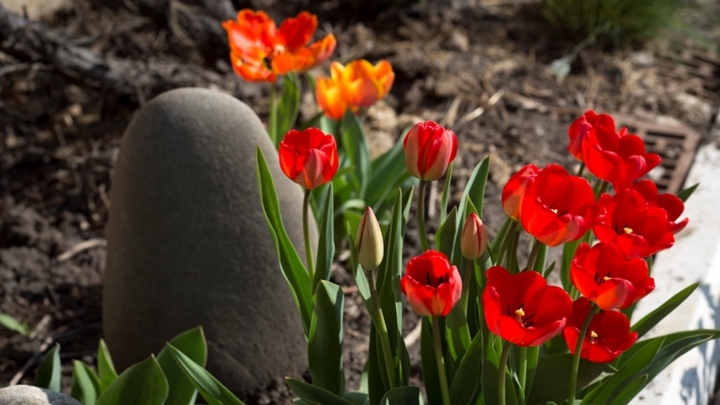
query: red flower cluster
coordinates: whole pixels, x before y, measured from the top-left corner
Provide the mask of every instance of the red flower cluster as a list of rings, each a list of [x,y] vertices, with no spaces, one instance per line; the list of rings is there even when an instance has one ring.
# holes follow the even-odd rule
[[[660,163],[660,155],[647,152],[641,138],[622,129],[617,130],[614,119],[609,115],[588,111],[570,125],[568,151],[586,166],[589,172],[597,178],[596,188],[602,188],[600,182],[612,184],[613,193],[604,193],[597,198],[590,184],[586,179],[568,174],[562,167],[553,164],[541,169],[530,163],[512,176],[503,189],[502,202],[505,211],[514,221],[519,221],[527,232],[546,245],[555,246],[580,239],[591,230],[600,243],[593,246],[585,242],[577,248],[570,269],[570,280],[582,295],[572,306],[572,312],[563,331],[563,335],[571,351],[575,350],[581,329],[588,316],[592,316],[589,328],[583,339],[581,357],[598,362],[612,361],[637,340],[637,333],[629,333],[629,321],[619,310],[630,306],[654,290],[656,281],[650,277],[646,258],[673,245],[674,235],[687,225],[689,219],[680,219],[684,209],[683,200],[671,194],[660,194],[654,182],[641,178]],[[528,314],[554,312],[556,321],[561,311],[553,306],[562,300],[548,298],[536,306],[530,305],[533,288],[539,289],[542,277],[538,273],[526,271],[513,277],[503,269],[494,268],[488,271],[488,285],[484,293],[485,317],[492,332],[518,345],[525,346],[545,340],[537,335],[529,336],[529,329],[539,327],[539,318],[528,319]],[[563,304],[569,310],[569,298]],[[555,335],[548,328],[548,336]]]

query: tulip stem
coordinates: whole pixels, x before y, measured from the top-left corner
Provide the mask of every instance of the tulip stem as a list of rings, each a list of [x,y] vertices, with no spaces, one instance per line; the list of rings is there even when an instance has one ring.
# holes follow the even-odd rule
[[[576,176],[578,177],[582,177],[584,170],[586,166],[584,162],[583,161],[578,169]]]
[[[521,388],[520,393],[525,393],[526,389],[528,358],[528,347],[518,347],[518,360],[517,364],[518,366],[517,371],[518,377],[518,381]],[[520,403],[524,403],[524,398],[521,398]]]
[[[418,226],[419,230],[421,247],[423,252],[429,250],[428,238],[426,229],[425,218],[425,189],[428,183],[427,181],[421,180],[419,185],[418,198]]]
[[[440,331],[440,317],[436,315],[432,318],[433,328],[433,339],[436,361],[438,369],[442,396],[444,405],[451,405],[448,384],[445,367]]]
[[[462,292],[462,296],[461,300],[466,317],[468,312],[469,295],[469,291],[470,283],[472,279],[472,275],[474,271],[474,260],[467,260],[467,266],[465,272],[465,276],[463,279]]]
[[[511,345],[510,341],[506,341],[503,346],[502,353],[499,366],[498,387],[498,405],[506,405],[506,372],[507,366]]]
[[[375,283],[374,275],[374,271],[367,271],[367,275],[369,280],[369,284],[373,306],[373,313],[371,316],[380,336],[381,343],[384,361],[388,378],[391,388],[396,388],[397,384],[393,358],[387,329],[383,314],[380,307],[379,299]]]
[[[543,243],[536,239],[534,239],[533,245],[531,251],[526,267],[526,269],[534,270],[539,271],[543,269],[535,269],[535,262],[536,260],[542,244]]]
[[[598,311],[599,308],[595,308],[593,303],[593,307],[589,312],[587,317],[583,325],[577,340],[574,353],[572,366],[570,380],[570,384],[568,398],[568,404],[570,405],[574,404],[577,387],[577,379],[582,348],[585,338],[591,322],[594,316]]]
[[[312,288],[314,292],[314,268],[312,251],[312,247],[310,239],[309,230],[309,222],[308,213],[310,209],[309,201],[311,192],[311,190],[305,190],[303,202],[303,223],[304,239],[304,243],[308,273],[311,284],[313,284]]]

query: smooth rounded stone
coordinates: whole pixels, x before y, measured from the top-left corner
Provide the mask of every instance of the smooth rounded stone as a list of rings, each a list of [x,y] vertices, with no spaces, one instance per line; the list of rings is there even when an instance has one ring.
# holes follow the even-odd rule
[[[241,101],[221,93],[203,89],[178,89],[160,95],[139,111],[125,132],[113,175],[111,194],[112,207],[107,228],[108,248],[104,282],[103,319],[105,337],[116,365],[122,369],[160,351],[165,342],[187,329],[203,326],[208,343],[208,370],[233,391],[240,394],[251,392],[279,377],[302,374],[307,368],[306,344],[299,315],[289,288],[280,270],[273,244],[262,210],[256,178],[255,159],[256,145],[260,145],[273,175],[287,231],[299,252],[303,251],[302,212],[302,190],[280,172],[276,151],[257,115]]]
[[[66,395],[40,388],[24,385],[18,385],[0,389],[0,405],[83,405],[75,399]]]

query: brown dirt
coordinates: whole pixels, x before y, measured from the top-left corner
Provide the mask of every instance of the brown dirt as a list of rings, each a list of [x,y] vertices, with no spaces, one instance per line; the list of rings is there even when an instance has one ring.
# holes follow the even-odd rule
[[[673,117],[708,137],[720,97],[707,91],[675,61],[680,49],[693,49],[705,54],[705,49],[689,41],[666,41],[643,50],[584,51],[572,65],[574,71],[562,81],[555,78],[548,64],[569,52],[574,43],[554,36],[527,1],[441,1],[385,12],[371,20],[359,21],[335,2],[278,2],[273,9],[276,21],[305,7],[319,14],[321,31],[334,31],[339,43],[335,58],[343,62],[358,58],[390,60],[397,76],[390,96],[369,111],[368,126],[372,149],[381,149],[395,142],[401,130],[417,119],[435,119],[455,128],[461,146],[454,168],[452,202],[456,203],[474,165],[488,153],[493,159],[483,218],[494,234],[504,217],[498,199],[502,185],[513,172],[530,160],[540,165],[557,161],[571,169],[574,163],[565,152],[566,127],[588,107],[607,112],[644,113]],[[92,363],[101,331],[101,284],[105,253],[104,227],[108,217],[110,177],[122,134],[136,108],[155,94],[117,95],[59,71],[50,63],[23,62],[0,51],[0,311],[27,323],[34,331],[29,338],[0,328],[0,384],[6,384],[17,376],[30,383],[41,353],[57,341],[62,345],[63,360],[78,359]],[[74,7],[42,21],[80,45],[101,53],[135,60],[164,59],[178,63],[196,64],[232,79],[227,59],[212,59],[170,33],[165,22],[137,15],[120,2],[77,0]],[[368,317],[346,273],[338,271],[333,280],[347,287],[346,326],[346,361],[350,387],[357,387],[367,347]],[[282,381],[249,399],[248,404],[289,403],[287,390]],[[264,118],[267,114],[266,85],[246,85],[243,96]],[[410,222],[407,254],[416,249],[415,224]],[[406,333],[413,329],[418,319],[408,312],[405,322]],[[254,2],[266,9],[275,2],[269,0]],[[417,360],[418,343],[410,348],[412,357]]]

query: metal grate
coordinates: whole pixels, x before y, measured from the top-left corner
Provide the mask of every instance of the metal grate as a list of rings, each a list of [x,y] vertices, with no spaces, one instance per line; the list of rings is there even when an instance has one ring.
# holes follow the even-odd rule
[[[612,114],[618,125],[627,127],[629,132],[637,134],[642,137],[645,142],[648,151],[659,154],[662,158],[661,164],[647,175],[655,181],[660,192],[676,194],[682,190],[683,184],[694,159],[701,137],[696,131],[684,126],[670,126],[644,121],[620,114]]]
[[[659,75],[672,78],[676,84],[672,85],[668,90],[672,92],[677,92],[684,91],[690,94],[710,100],[716,100],[720,91],[720,60],[706,54],[691,50],[687,50],[680,55],[679,59],[661,59],[657,61]]]

